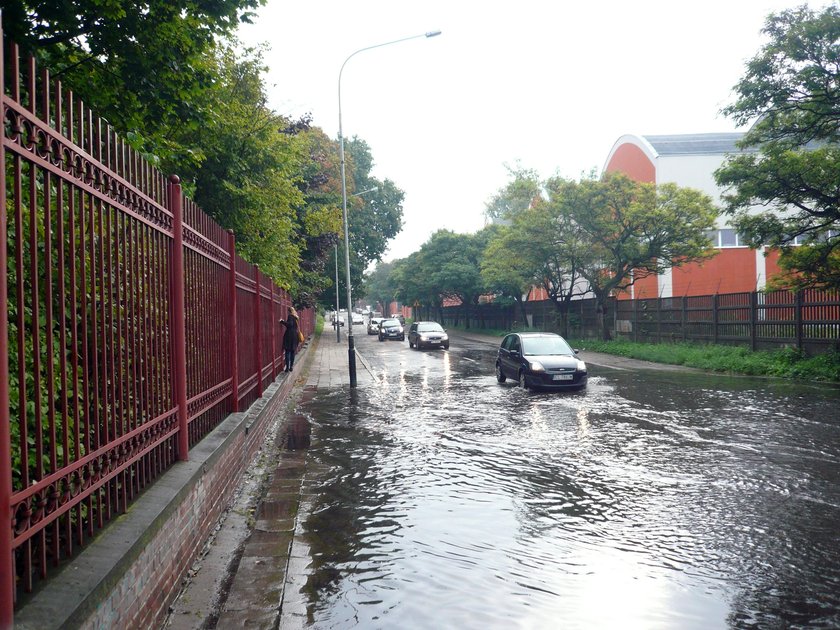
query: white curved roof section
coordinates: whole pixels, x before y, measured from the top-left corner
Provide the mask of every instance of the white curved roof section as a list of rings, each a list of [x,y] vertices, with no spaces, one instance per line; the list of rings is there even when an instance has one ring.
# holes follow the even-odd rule
[[[603,174],[606,170],[618,148],[625,144],[631,144],[637,146],[653,164],[659,155],[652,145],[642,136],[634,134],[624,134],[614,144],[609,153],[602,169]]]

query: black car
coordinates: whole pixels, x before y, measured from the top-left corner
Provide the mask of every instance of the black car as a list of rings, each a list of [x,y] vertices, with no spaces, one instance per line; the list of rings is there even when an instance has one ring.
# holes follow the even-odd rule
[[[401,341],[405,340],[404,328],[397,319],[388,318],[381,321],[379,325],[379,330],[378,337],[379,341],[383,341],[386,339],[396,339]]]
[[[586,387],[588,378],[586,364],[576,357],[576,353],[561,336],[554,333],[536,332],[534,333],[511,333],[504,338],[498,352],[495,369],[498,382],[503,383],[508,378],[517,380],[522,388],[571,389],[582,389]]]
[[[427,321],[420,321],[411,323],[408,336],[409,347],[415,347],[419,350],[425,347],[441,347],[445,349],[449,349],[449,338],[447,333],[439,323]]]

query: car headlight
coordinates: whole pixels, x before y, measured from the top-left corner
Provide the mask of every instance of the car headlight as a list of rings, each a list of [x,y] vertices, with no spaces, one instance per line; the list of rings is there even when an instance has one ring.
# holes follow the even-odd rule
[[[449,339],[447,334],[443,334],[441,338],[441,339],[445,341]]]
[[[420,338],[423,341],[427,341],[428,339],[427,335],[421,333]]]
[[[577,360],[577,371],[582,372],[588,371],[585,362],[581,360]]]
[[[534,372],[540,372],[544,371],[544,367],[540,362],[535,361],[531,362],[530,362],[529,366],[531,371]]]

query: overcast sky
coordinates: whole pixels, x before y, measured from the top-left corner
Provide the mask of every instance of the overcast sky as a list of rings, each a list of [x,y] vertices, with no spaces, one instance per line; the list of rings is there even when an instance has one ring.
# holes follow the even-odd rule
[[[267,43],[268,84],[271,108],[293,117],[311,112],[314,124],[336,139],[338,132],[338,76],[343,61],[358,49],[439,29],[440,37],[415,39],[360,53],[347,63],[340,84],[344,136],[360,136],[372,147],[375,177],[392,180],[405,192],[403,232],[392,242],[384,260],[401,259],[417,249],[438,228],[470,233],[484,226],[484,204],[509,180],[505,164],[535,169],[544,178],[556,173],[574,178],[594,168],[600,171],[613,144],[623,134],[703,133],[735,130],[734,123],[718,113],[733,97],[732,88],[763,41],[760,31],[768,14],[804,3],[791,0],[707,0],[701,3],[676,0],[591,0],[582,3],[565,0],[427,0],[412,2],[397,0],[268,0],[254,24],[241,27],[239,35],[245,44]],[[808,6],[819,9],[828,3],[811,1]]]

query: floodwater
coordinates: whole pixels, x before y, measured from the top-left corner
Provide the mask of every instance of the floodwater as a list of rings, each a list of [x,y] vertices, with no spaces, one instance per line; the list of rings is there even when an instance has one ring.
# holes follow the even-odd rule
[[[451,351],[417,352],[398,342],[378,344],[362,339],[358,345],[379,380],[356,391],[321,392],[299,409],[312,423],[308,493],[298,525],[312,552],[306,591],[308,626],[319,628],[739,628],[840,627],[840,390],[827,386],[793,385],[775,381],[678,373],[621,371],[590,366],[590,385],[585,393],[534,393],[494,381],[492,347],[453,339]]]

